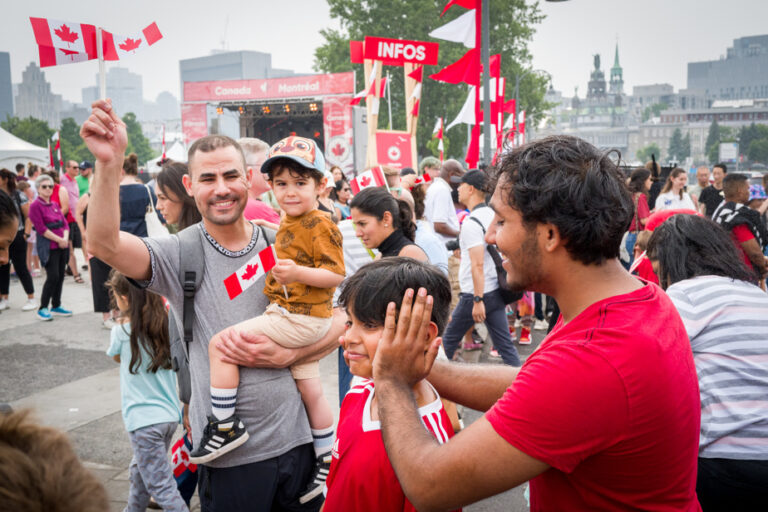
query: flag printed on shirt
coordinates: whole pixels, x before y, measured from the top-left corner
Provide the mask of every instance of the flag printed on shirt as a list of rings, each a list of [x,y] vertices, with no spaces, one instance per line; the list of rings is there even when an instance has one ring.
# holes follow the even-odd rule
[[[258,253],[250,260],[229,276],[224,279],[223,283],[231,301],[240,295],[274,267],[276,262],[274,247],[271,245]]]
[[[350,187],[354,195],[357,194],[363,189],[371,187],[386,187],[386,179],[381,166],[377,166],[362,173],[350,182]]]

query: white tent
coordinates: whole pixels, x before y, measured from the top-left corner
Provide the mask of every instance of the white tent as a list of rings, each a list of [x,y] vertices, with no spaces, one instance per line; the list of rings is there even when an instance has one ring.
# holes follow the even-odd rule
[[[176,140],[166,152],[166,158],[180,162],[187,162],[187,150],[183,142]],[[161,169],[159,163],[162,158],[162,154],[161,156],[148,161],[146,165],[147,171],[151,173],[158,173]]]
[[[49,164],[49,158],[48,149],[36,146],[21,139],[1,128],[0,129],[0,168],[14,169],[16,164],[21,163],[26,164],[30,162],[47,167]]]

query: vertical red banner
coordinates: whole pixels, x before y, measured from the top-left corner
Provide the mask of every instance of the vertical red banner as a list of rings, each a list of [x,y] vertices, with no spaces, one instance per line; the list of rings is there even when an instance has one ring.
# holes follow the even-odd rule
[[[206,107],[206,103],[185,103],[181,105],[182,127],[182,131],[184,135],[185,144],[188,146],[194,141],[204,136],[208,135],[208,131]]]
[[[340,167],[345,175],[351,175],[354,170],[353,131],[352,108],[349,104],[352,99],[352,95],[341,95],[339,96],[330,96],[323,98],[323,116],[325,149],[324,154],[328,166],[336,165]]]
[[[411,145],[411,138],[409,132],[395,131],[387,131],[381,130],[376,132],[377,162],[381,165],[398,169],[406,167],[415,168]]]

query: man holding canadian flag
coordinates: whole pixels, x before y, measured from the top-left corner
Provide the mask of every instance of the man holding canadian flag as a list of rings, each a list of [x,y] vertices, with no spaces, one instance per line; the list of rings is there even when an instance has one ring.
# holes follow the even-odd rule
[[[243,213],[247,201],[250,177],[241,148],[236,141],[221,135],[210,135],[195,141],[189,148],[189,173],[183,181],[188,193],[194,198],[204,220],[181,233],[199,240],[205,263],[202,280],[194,296],[193,336],[188,351],[192,390],[189,413],[194,445],[200,443],[211,406],[208,341],[223,331],[217,347],[222,352],[222,361],[240,366],[237,413],[247,426],[249,437],[239,448],[201,466],[199,494],[203,511],[266,510],[277,508],[296,510],[318,510],[321,500],[313,500],[303,506],[299,503],[299,494],[309,483],[316,462],[307,415],[288,367],[296,362],[317,360],[336,348],[347,317],[335,312],[330,330],[319,342],[307,347],[291,349],[280,347],[265,336],[251,334],[227,327],[265,313],[268,301],[263,292],[265,281],[263,265],[268,264],[266,233],[245,219]],[[99,100],[93,104],[92,114],[81,129],[81,136],[95,158],[95,175],[91,190],[88,230],[89,247],[95,256],[144,287],[167,298],[179,331],[184,332],[182,322],[185,293],[180,280],[180,238],[176,235],[142,239],[119,230],[119,211],[113,206],[118,202],[120,174],[127,142],[126,128],[109,101]]]

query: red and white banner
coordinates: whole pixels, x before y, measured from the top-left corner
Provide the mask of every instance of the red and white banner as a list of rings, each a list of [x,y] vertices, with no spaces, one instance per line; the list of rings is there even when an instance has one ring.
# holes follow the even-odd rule
[[[268,79],[215,81],[199,82],[184,82],[184,101],[211,101],[265,99],[277,99],[295,97],[318,96],[334,94],[355,94],[354,72],[339,73]]]
[[[408,62],[426,65],[437,65],[438,59],[439,44],[430,42],[372,37],[365,37],[364,44],[364,58],[368,59],[385,61],[386,65],[401,65]]]
[[[185,145],[189,146],[193,141],[204,136],[208,135],[208,128],[206,104],[190,104],[186,103],[181,105],[182,129],[184,136]]]
[[[98,58],[96,39],[96,26],[89,24],[83,24],[43,18],[30,17],[30,21],[39,51],[40,66],[45,67],[85,61]],[[163,37],[154,21],[142,31],[130,36],[117,35],[102,30],[103,60],[115,61],[136,53],[160,40]]]
[[[376,132],[377,162],[382,165],[399,169],[406,167],[415,168],[412,152],[411,139],[409,132],[399,131],[388,131],[382,130]]]
[[[388,188],[384,174],[381,166],[377,166],[366,171],[350,181],[350,188],[355,195],[365,188],[376,187],[384,187]]]
[[[273,246],[271,245],[258,253],[231,275],[224,279],[223,283],[231,300],[237,297],[254,284],[264,275],[275,266],[276,258]]]
[[[369,84],[367,88],[359,92],[354,96],[350,102],[350,105],[356,105],[358,104],[369,95],[376,96],[375,84],[375,80],[377,73],[377,67],[378,63],[374,62],[370,73],[367,82],[365,82]]]
[[[353,135],[353,128],[352,109],[349,105],[350,96],[328,96],[323,99],[323,118],[325,147],[324,152],[327,164],[339,166],[345,175],[350,175],[354,170]]]

